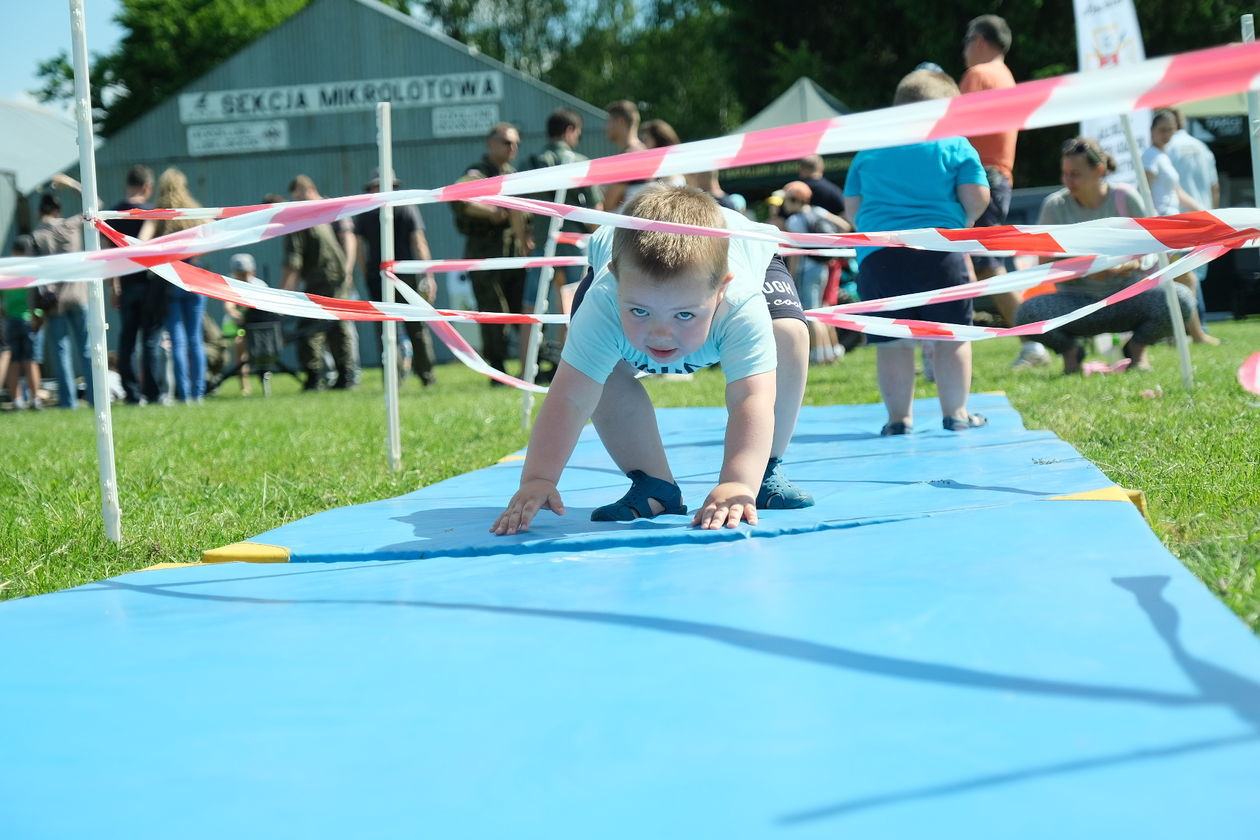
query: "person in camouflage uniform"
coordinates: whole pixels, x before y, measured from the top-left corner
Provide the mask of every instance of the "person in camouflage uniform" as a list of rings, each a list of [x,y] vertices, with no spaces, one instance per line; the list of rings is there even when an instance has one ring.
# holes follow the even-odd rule
[[[526,215],[475,201],[451,203],[457,229],[466,237],[464,257],[468,259],[528,256],[534,243],[526,226]],[[521,312],[525,273],[523,269],[469,272],[478,309],[485,312]],[[512,163],[519,149],[521,135],[513,125],[502,121],[494,126],[487,137],[486,153],[480,160],[469,166],[458,181],[462,182],[507,174],[515,171]],[[505,370],[508,344],[507,326],[500,324],[481,324],[482,355],[489,364],[499,370]]]

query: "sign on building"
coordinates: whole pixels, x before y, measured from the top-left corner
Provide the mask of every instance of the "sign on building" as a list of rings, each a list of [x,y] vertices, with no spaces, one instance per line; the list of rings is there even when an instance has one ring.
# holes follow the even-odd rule
[[[233,123],[224,123],[188,126],[187,131],[188,153],[193,156],[248,153],[260,151],[281,150],[289,148],[288,124],[284,119]]]
[[[499,107],[495,104],[484,105],[439,107],[432,110],[432,132],[434,137],[441,138],[480,136],[487,136],[492,128],[499,120]]]
[[[186,124],[305,116],[373,110],[378,102],[389,102],[396,108],[502,101],[503,75],[497,71],[476,72],[283,86],[180,94],[179,98],[180,118]]]

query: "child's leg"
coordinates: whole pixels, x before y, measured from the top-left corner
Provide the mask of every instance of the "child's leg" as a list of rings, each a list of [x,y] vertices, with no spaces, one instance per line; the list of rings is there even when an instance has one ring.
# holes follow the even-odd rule
[[[644,387],[635,377],[635,369],[622,360],[605,382],[600,401],[592,417],[596,430],[616,464],[633,481],[630,490],[619,500],[595,509],[590,517],[594,521],[627,521],[642,517],[653,517],[663,513],[686,514],[686,508],[668,465],[651,401]]]
[[[600,401],[592,416],[596,430],[610,455],[621,471],[627,473],[639,469],[651,477],[674,482],[664,450],[652,402],[644,387],[635,376],[635,368],[623,360],[616,367],[605,383]]]
[[[952,417],[959,420],[966,420],[969,416],[966,405],[971,383],[972,365],[972,351],[970,342],[935,341],[936,378],[939,399],[943,417]]]
[[[777,318],[772,321],[777,351],[778,365],[776,375],[775,424],[771,452],[771,458],[782,458],[794,432],[806,387],[809,363],[810,330],[805,323],[795,318]]]
[[[32,397],[32,403],[39,400],[38,394],[42,386],[41,372],[38,362],[34,361],[25,362],[25,369],[28,385],[31,391]]]
[[[915,379],[915,340],[898,339],[891,341],[877,343],[877,378],[881,394],[887,410],[889,423],[912,424],[912,407]],[[937,378],[941,375],[938,367]]]

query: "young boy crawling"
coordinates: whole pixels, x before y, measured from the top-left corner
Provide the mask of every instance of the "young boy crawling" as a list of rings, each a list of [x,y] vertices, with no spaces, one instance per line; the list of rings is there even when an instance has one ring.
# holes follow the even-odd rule
[[[771,242],[605,228],[592,235],[589,250],[592,269],[578,289],[563,356],[534,426],[517,492],[489,530],[500,536],[526,530],[540,508],[566,513],[556,485],[588,417],[617,466],[632,480],[631,489],[619,500],[594,510],[594,521],[622,521],[688,512],[667,461],[652,403],[636,372],[685,373],[721,362],[726,379],[727,427],[720,479],[691,520],[703,529],[733,528],[743,520],[756,525],[758,509],[802,508],[814,504],[813,498],[782,475],[781,460],[792,434],[804,392],[808,362],[808,329],[791,277]],[[624,211],[630,216],[700,226],[774,230],[722,209],[710,196],[691,187],[659,187],[642,190]]]

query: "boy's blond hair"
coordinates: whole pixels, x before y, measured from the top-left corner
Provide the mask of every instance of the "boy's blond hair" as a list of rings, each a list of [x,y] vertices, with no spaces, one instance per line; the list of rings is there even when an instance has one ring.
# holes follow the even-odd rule
[[[898,84],[894,98],[894,105],[899,105],[934,99],[952,98],[961,94],[958,86],[950,76],[942,72],[924,69],[913,71],[905,76]]]
[[[619,274],[622,266],[629,264],[658,282],[666,282],[679,273],[695,271],[708,277],[713,288],[718,286],[727,273],[729,241],[723,237],[677,234],[619,228],[613,234],[611,258],[614,274]],[[652,186],[644,189],[636,195],[625,209],[626,216],[713,228],[727,227],[720,207],[712,197],[700,190],[685,186]]]

